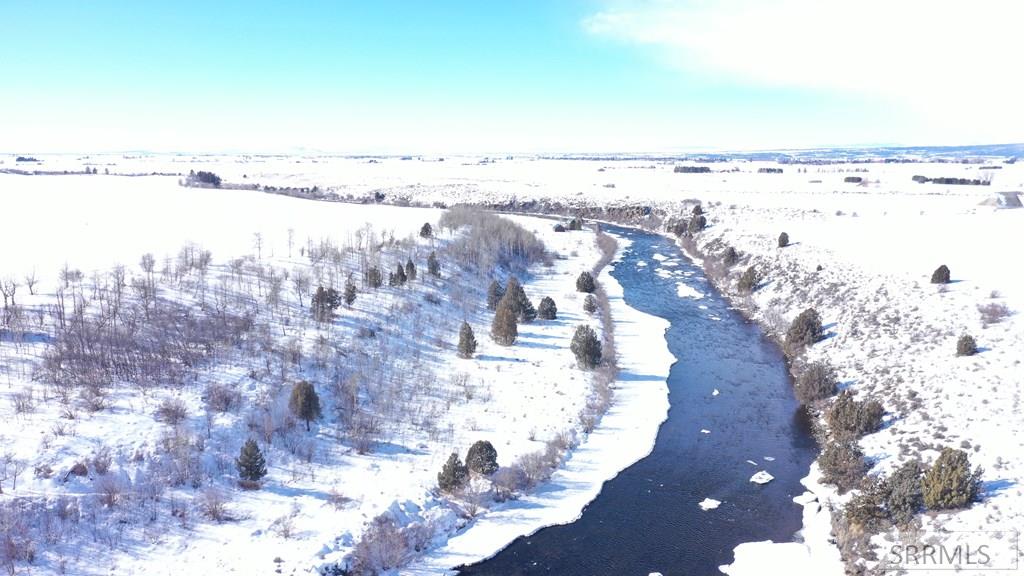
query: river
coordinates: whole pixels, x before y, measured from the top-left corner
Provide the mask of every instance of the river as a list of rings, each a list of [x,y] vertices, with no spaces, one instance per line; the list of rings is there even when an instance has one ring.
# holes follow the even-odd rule
[[[763,337],[757,326],[745,320],[704,278],[702,269],[685,258],[677,246],[664,236],[613,226],[609,231],[632,242],[614,265],[612,276],[622,285],[626,302],[636,309],[668,320],[672,324],[664,336],[677,360],[668,377],[670,409],[651,454],[608,481],[597,498],[586,507],[579,519],[570,524],[545,528],[532,535],[518,539],[489,560],[459,570],[464,576],[553,574],[561,576],[640,575],[659,571],[667,576],[720,574],[718,566],[732,562],[734,547],[743,542],[767,540],[788,541],[801,526],[801,508],[791,500],[804,491],[800,483],[816,454],[816,446],[793,394],[784,358],[777,346]],[[750,481],[751,476],[762,469],[775,478],[763,486]],[[722,502],[718,509],[702,510],[697,504],[707,497]]]

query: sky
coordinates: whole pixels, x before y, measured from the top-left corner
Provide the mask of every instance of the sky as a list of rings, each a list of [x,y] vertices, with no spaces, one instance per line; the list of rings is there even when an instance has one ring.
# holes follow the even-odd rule
[[[513,2],[385,0],[304,2],[0,0],[0,153],[110,151],[408,153],[635,152],[801,148],[833,146],[979,144],[1024,141],[1024,81],[1019,26],[1024,20],[1024,2],[1013,0],[857,0],[518,0]]]

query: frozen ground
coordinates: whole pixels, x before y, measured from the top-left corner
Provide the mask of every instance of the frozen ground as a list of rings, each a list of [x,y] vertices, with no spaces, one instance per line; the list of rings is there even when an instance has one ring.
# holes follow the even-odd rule
[[[985,470],[986,498],[965,512],[924,516],[925,524],[941,524],[950,529],[1008,529],[1019,525],[1024,514],[1020,352],[1024,335],[1018,312],[1024,299],[1024,274],[1015,263],[1024,237],[1024,211],[994,207],[995,192],[1024,191],[1024,166],[990,158],[978,163],[843,164],[816,166],[778,165],[766,162],[714,163],[710,174],[673,174],[672,164],[649,161],[562,161],[521,158],[483,162],[480,158],[413,159],[154,157],[46,157],[43,164],[75,170],[86,163],[115,172],[186,172],[191,168],[215,171],[229,181],[278,186],[310,187],[358,197],[379,191],[390,201],[445,202],[495,202],[545,200],[588,206],[653,205],[678,214],[683,200],[698,199],[708,212],[709,227],[697,240],[702,248],[731,245],[741,253],[741,264],[756,263],[767,271],[767,282],[749,302],[769,329],[777,329],[811,304],[820,311],[830,337],[810,349],[810,359],[827,358],[839,371],[844,384],[863,396],[879,399],[886,407],[886,427],[861,441],[876,474],[885,474],[903,459],[917,455],[929,461],[941,446],[965,447]],[[783,564],[789,573],[816,574],[839,570],[828,537],[827,513],[806,515],[803,539],[811,548],[797,544],[740,546],[731,574],[770,573]],[[989,187],[913,183],[912,175],[992,179]],[[983,325],[977,305],[1004,303],[1013,313],[998,323]],[[956,338],[962,333],[974,334],[983,352],[967,359],[954,356]],[[950,267],[954,282],[942,288],[929,284],[930,273],[941,263]],[[842,500],[809,478],[807,484],[826,510]],[[780,250],[775,241],[781,231],[788,232],[792,245]],[[784,174],[756,173],[762,167],[781,167]],[[848,176],[862,177],[863,183],[845,183]],[[809,513],[819,505],[807,498]],[[13,167],[10,158],[0,168]]]

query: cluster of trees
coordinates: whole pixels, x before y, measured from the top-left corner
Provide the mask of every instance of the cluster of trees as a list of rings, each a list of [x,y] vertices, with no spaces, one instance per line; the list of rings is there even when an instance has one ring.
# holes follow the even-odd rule
[[[959,177],[945,177],[931,178],[920,175],[916,175],[912,177],[912,181],[919,183],[928,183],[928,182],[945,185],[966,185],[987,186],[991,184],[991,174],[986,174],[987,178],[977,179],[972,179]]]
[[[783,173],[783,168],[762,167],[756,172],[760,173],[775,174],[779,174]]]
[[[498,267],[514,273],[525,272],[531,265],[551,261],[544,244],[534,234],[512,221],[476,208],[460,206],[449,209],[442,215],[439,225],[453,231],[463,228],[468,228],[468,232],[455,239],[448,247],[448,253],[465,267],[475,270],[484,275],[488,275]]]
[[[696,166],[682,165],[680,166],[675,166],[673,170],[674,173],[711,173],[711,168],[707,166]]]
[[[439,489],[448,493],[456,493],[466,486],[472,473],[487,476],[494,474],[499,468],[497,461],[497,451],[489,441],[480,440],[471,445],[466,455],[465,464],[459,457],[458,453],[453,452],[443,466],[437,477]]]
[[[205,171],[199,171],[191,170],[186,181],[186,185],[197,186],[201,186],[220,187],[222,183],[222,178],[213,172]]]

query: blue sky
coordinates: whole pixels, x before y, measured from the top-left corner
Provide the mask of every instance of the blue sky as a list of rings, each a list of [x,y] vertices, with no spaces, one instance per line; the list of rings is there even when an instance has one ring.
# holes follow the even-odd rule
[[[824,0],[693,0],[525,0],[514,2],[379,0],[364,2],[23,2],[0,3],[0,151],[292,151],[302,149],[347,153],[629,151],[803,147],[827,145],[985,143],[1024,140],[1024,131],[1014,59],[1019,8],[1011,1],[981,0],[976,4],[906,1],[898,11],[880,0],[863,0],[856,12]],[[951,38],[919,29],[948,26],[979,30]],[[944,77],[965,78],[966,88],[933,81]]]

